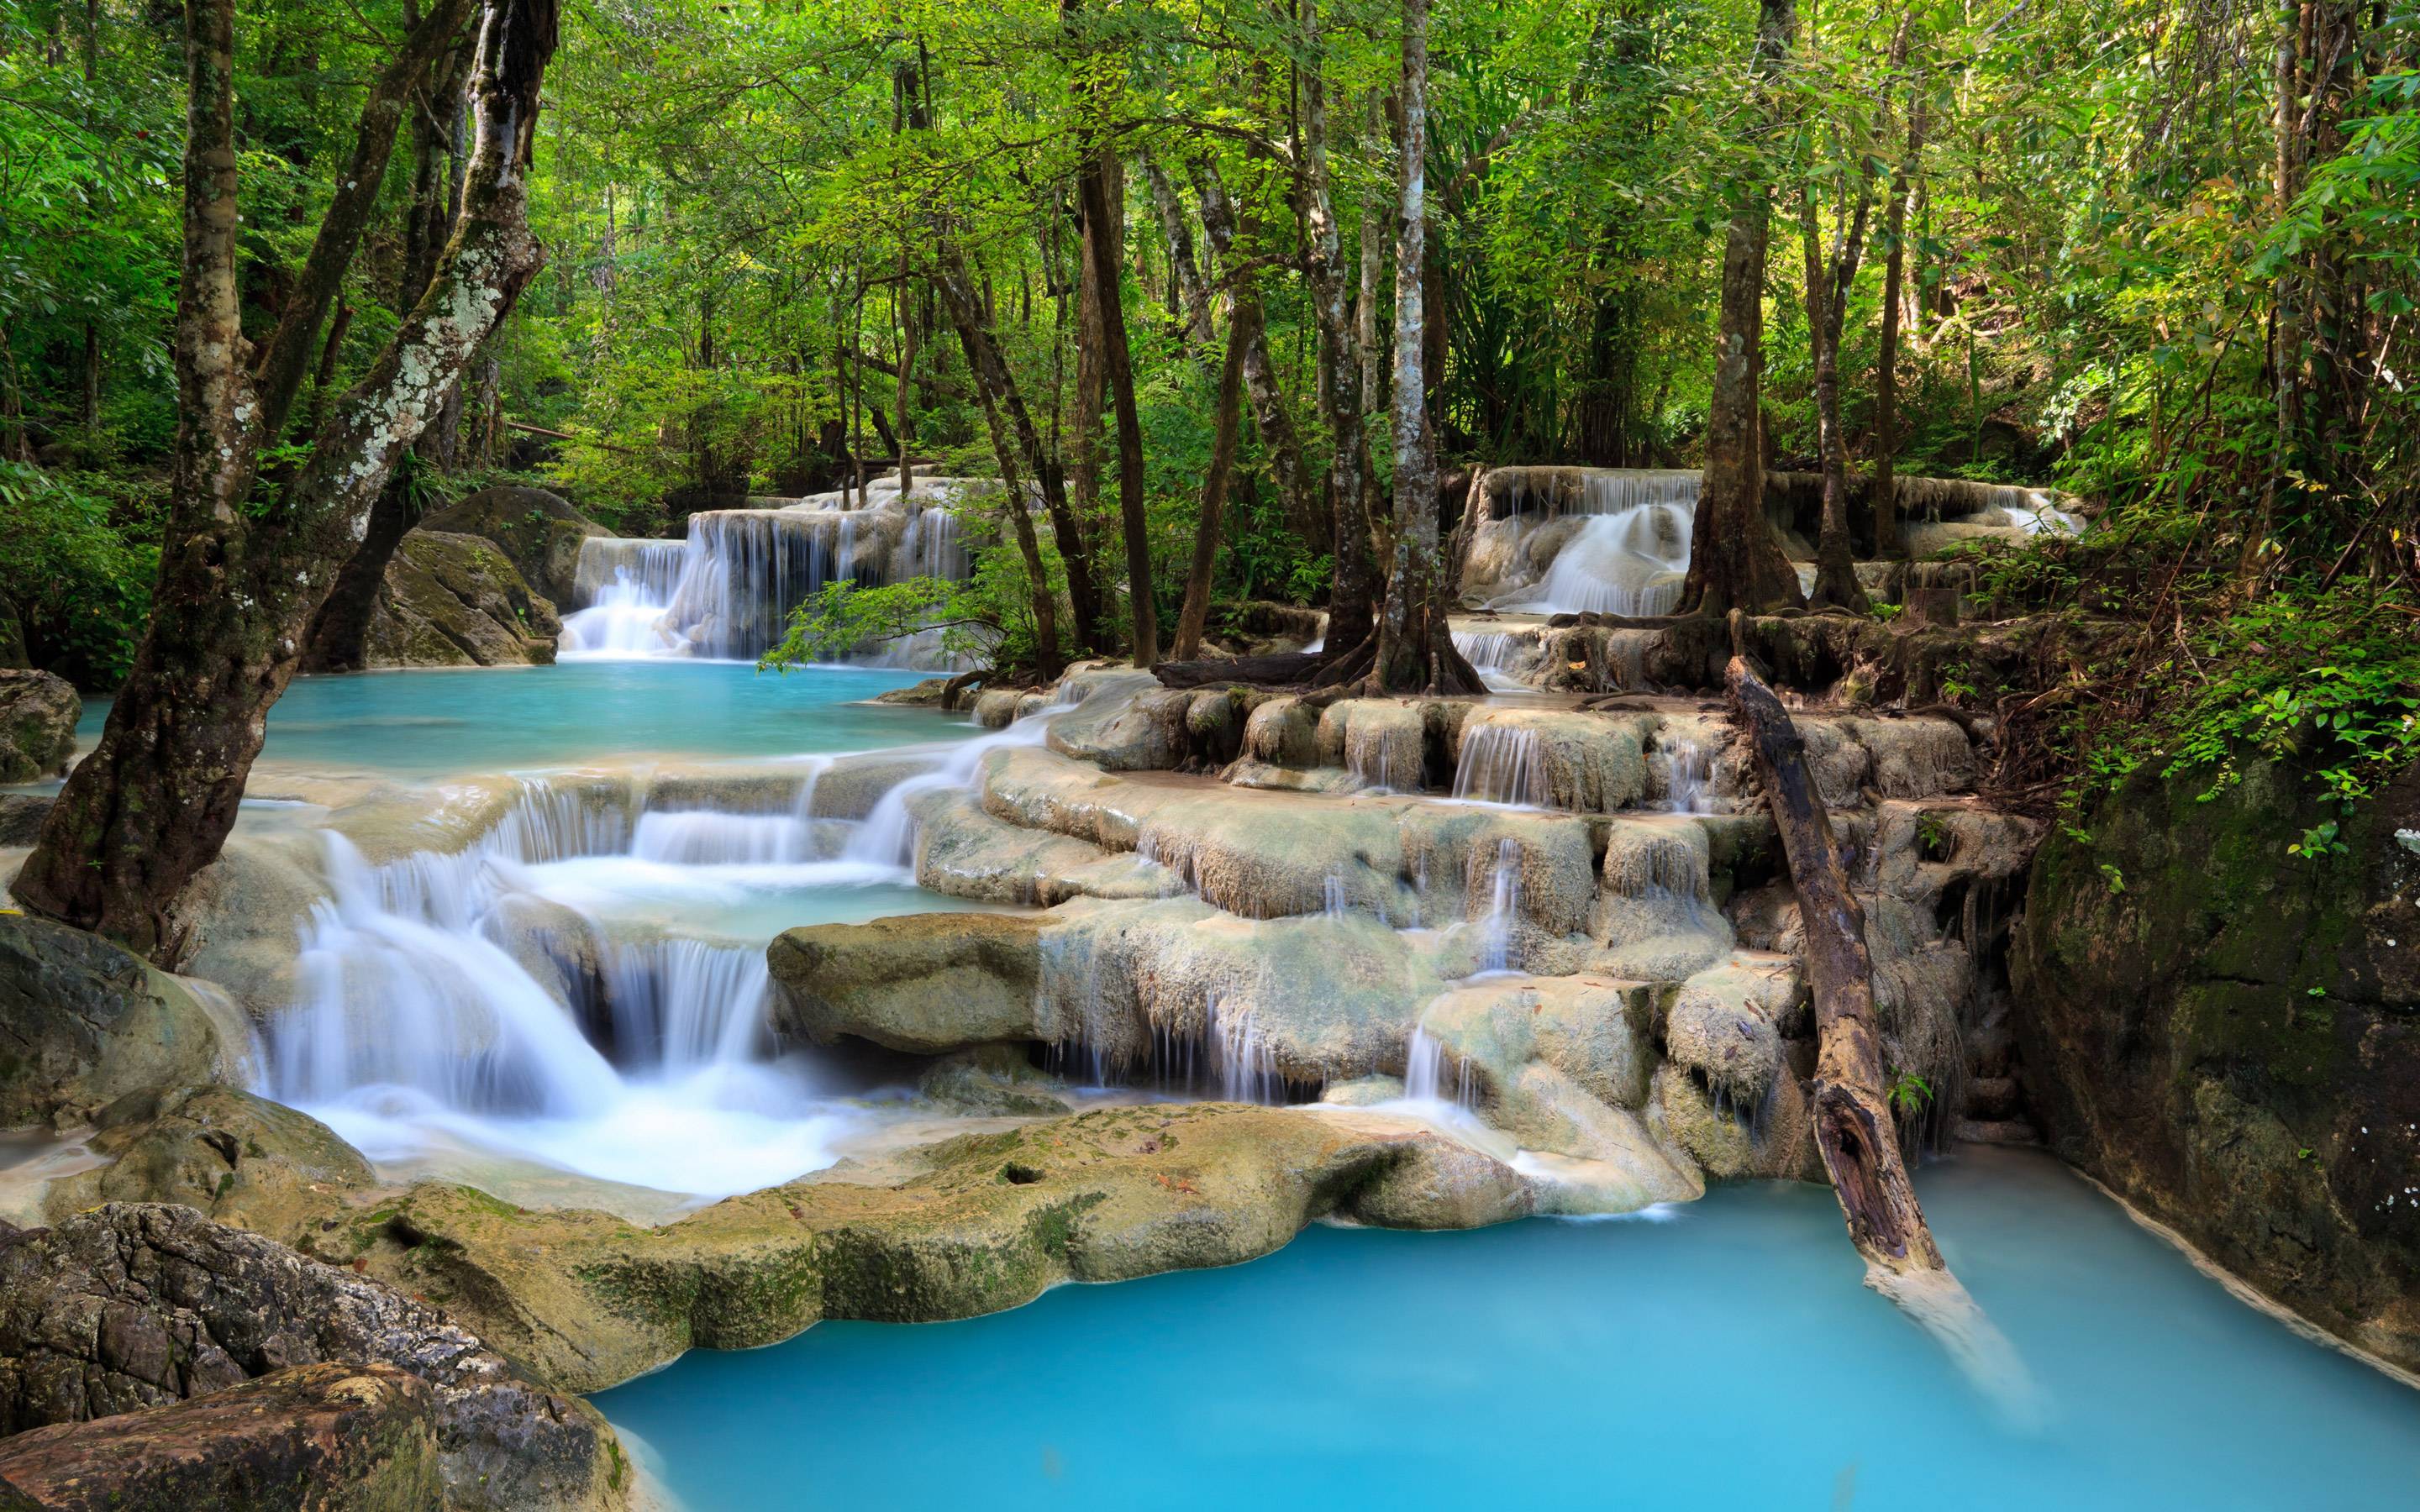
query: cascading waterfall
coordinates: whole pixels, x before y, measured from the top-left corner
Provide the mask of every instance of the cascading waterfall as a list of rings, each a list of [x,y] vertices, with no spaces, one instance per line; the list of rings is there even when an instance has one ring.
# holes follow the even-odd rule
[[[1509,836],[1498,842],[1490,885],[1491,909],[1482,923],[1482,940],[1477,976],[1518,971],[1520,967],[1517,934],[1521,855],[1516,841]]]
[[[1475,1107],[1477,1099],[1471,1066],[1466,1058],[1455,1057],[1453,1088],[1450,1098],[1444,1089],[1446,1055],[1442,1043],[1421,1025],[1414,1029],[1407,1045],[1404,1097],[1409,1101],[1428,1103],[1451,1102],[1455,1106],[1467,1110]]]
[[[1678,603],[1689,563],[1692,508],[1675,503],[1651,503],[1612,514],[1592,515],[1556,554],[1543,582],[1517,606],[1544,613],[1589,612],[1624,616],[1668,615]]]
[[[1663,741],[1656,752],[1656,760],[1662,764],[1666,789],[1665,808],[1669,811],[1693,814],[1712,812],[1708,799],[1713,775],[1713,753],[1704,741],[1693,736],[1675,736]]]
[[[1221,1100],[1280,1106],[1286,1102],[1284,1080],[1278,1068],[1273,1049],[1258,1026],[1255,1016],[1249,1009],[1229,1010],[1214,995],[1207,1005],[1207,1031],[1218,1062]]]
[[[1536,731],[1519,725],[1479,723],[1465,729],[1452,794],[1454,798],[1532,807],[1546,807],[1550,794],[1543,744]]]
[[[530,781],[494,827],[458,853],[418,852],[375,867],[338,832],[324,834],[331,894],[305,924],[294,1004],[269,1033],[271,1095],[314,1113],[375,1159],[408,1158],[446,1144],[503,1152],[615,1182],[706,1196],[763,1187],[830,1164],[831,1137],[856,1117],[816,1101],[808,1081],[772,1058],[766,1024],[768,983],[761,943],[665,934],[644,905],[637,925],[608,920],[597,909],[698,890],[719,900],[736,889],[905,880],[895,870],[814,860],[809,818],[815,767],[810,765],[794,804],[748,812],[654,809],[606,783]]]
[[[963,581],[970,571],[960,521],[941,501],[956,496],[957,480],[931,479],[918,484],[935,501],[903,504],[893,487],[866,508],[849,509],[824,499],[780,507],[705,511],[691,516],[682,542],[595,537],[582,543],[576,589],[582,607],[566,617],[558,656],[568,659],[666,656],[752,660],[781,640],[794,608],[829,583],[845,579],[873,584],[915,575]],[[942,647],[915,636],[875,658],[905,666],[938,666],[949,660]]]

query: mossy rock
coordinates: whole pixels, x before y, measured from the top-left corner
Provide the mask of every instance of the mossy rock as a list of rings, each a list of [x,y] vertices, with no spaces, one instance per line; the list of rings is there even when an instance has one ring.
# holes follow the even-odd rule
[[[2405,1367],[2420,1367],[2420,1209],[2406,1191],[2420,1165],[2420,765],[2406,769],[2347,819],[2302,769],[2247,756],[2218,787],[2208,771],[2165,779],[2147,768],[2039,850],[2010,961],[2030,1096],[2055,1149],[2185,1235],[2230,1271],[2331,1331]],[[2341,851],[2310,859],[2287,849],[2322,821],[2339,820]]]

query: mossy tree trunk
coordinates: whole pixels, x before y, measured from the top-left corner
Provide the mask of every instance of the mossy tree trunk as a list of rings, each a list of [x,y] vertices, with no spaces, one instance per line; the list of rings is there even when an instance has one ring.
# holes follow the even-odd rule
[[[239,216],[233,79],[234,0],[189,0],[186,31],[189,97],[183,191],[183,254],[175,344],[180,418],[153,617],[97,748],[72,773],[14,887],[19,900],[39,913],[104,933],[164,963],[178,953],[170,909],[187,881],[219,854],[263,738],[267,712],[300,665],[303,634],[394,469],[544,257],[526,223],[526,186],[543,72],[556,44],[556,0],[483,0],[476,12],[475,145],[461,213],[433,281],[360,384],[331,407],[301,464],[263,475],[264,456],[282,440],[322,323],[372,212],[401,114],[416,86],[461,28],[470,0],[438,0],[365,97],[352,154],[279,324],[246,369],[238,300]]]
[[[1707,463],[1693,526],[1691,561],[1682,602],[1699,612],[1718,616],[1736,607],[1753,611],[1804,604],[1795,575],[1764,517],[1762,451],[1760,418],[1763,287],[1769,232],[1771,190],[1766,173],[1757,168],[1734,187],[1734,209],[1728,230],[1721,275],[1717,352],[1707,421]],[[1797,31],[1794,0],[1761,0],[1752,59],[1767,133],[1777,124],[1772,81]]]

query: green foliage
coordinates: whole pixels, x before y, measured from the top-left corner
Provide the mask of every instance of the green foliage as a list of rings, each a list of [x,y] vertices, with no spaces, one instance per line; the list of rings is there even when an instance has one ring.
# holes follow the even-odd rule
[[[1892,1068],[1886,1089],[1886,1100],[1900,1118],[1914,1119],[1925,1113],[1935,1100],[1935,1089],[1926,1078],[1905,1068]]]
[[[23,629],[31,659],[86,688],[112,688],[124,679],[144,626],[158,565],[158,491],[98,474],[54,474],[31,465],[0,462],[0,511],[9,522],[0,532],[0,599],[14,609]]]

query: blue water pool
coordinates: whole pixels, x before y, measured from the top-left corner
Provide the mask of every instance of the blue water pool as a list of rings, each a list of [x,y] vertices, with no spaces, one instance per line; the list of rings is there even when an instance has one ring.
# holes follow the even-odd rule
[[[2047,1417],[2038,1429],[2012,1428],[1929,1337],[1867,1289],[1828,1191],[1776,1183],[1727,1187],[1661,1221],[1531,1222],[1456,1235],[1314,1229],[1274,1257],[1230,1270],[1058,1290],[1014,1313],[932,1326],[827,1323],[781,1347],[739,1354],[700,1353],[595,1400],[644,1443],[672,1491],[692,1509],[723,1508],[2379,1508],[2412,1504],[2420,1448],[2420,1396],[2245,1306],[2046,1155],[1976,1149],[1924,1172],[1920,1192],[1954,1268],[2031,1367]]]
[[[599,661],[521,669],[421,670],[296,679],[270,714],[264,761],[427,776],[647,756],[754,757],[861,749],[937,740],[973,733],[963,723],[924,710],[863,704],[858,702],[919,680],[918,674],[887,670],[815,667],[774,674],[742,664],[675,661]],[[109,701],[91,699],[79,726],[79,741],[87,748],[101,733]]]

